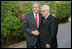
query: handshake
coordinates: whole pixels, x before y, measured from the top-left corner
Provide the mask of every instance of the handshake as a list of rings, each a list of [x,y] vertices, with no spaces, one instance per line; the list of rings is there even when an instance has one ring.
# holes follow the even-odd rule
[[[36,36],[37,36],[41,33],[37,30],[33,31],[32,30],[32,34]]]

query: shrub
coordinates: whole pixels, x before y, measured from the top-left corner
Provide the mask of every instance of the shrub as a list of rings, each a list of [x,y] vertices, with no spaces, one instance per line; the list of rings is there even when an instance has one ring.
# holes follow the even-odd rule
[[[57,19],[60,21],[62,21],[66,19],[68,20],[69,16],[70,18],[71,12],[71,2],[69,1],[59,1],[61,2],[56,2],[57,9],[56,12]]]
[[[23,22],[21,18],[21,13],[17,12],[19,11],[19,7],[15,5],[18,3],[11,1],[1,1],[1,42],[4,42],[4,38],[6,38],[12,36],[16,36],[25,37],[27,36],[23,34],[26,34],[22,31],[21,32],[23,33],[19,33],[18,31],[19,29],[22,30],[22,25]]]

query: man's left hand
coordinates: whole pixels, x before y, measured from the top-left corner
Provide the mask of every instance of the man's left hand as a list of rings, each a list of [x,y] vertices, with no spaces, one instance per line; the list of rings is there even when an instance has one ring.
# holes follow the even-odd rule
[[[50,48],[52,47],[48,44],[46,44],[46,48]]]

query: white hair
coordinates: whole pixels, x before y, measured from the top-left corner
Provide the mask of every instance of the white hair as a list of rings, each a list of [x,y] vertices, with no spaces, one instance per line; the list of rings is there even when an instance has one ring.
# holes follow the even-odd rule
[[[46,10],[49,10],[49,6],[48,5],[44,5],[40,7],[43,8]]]
[[[38,4],[39,8],[41,7],[40,3],[36,2],[35,1],[32,5],[32,8],[34,4]]]

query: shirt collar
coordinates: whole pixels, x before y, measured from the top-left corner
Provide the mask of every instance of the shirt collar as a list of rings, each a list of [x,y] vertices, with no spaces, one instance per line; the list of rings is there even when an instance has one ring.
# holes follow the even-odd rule
[[[36,15],[34,12],[32,13],[35,15]],[[38,11],[37,16],[39,13]]]
[[[48,19],[47,18],[50,14],[50,13],[44,18]]]

